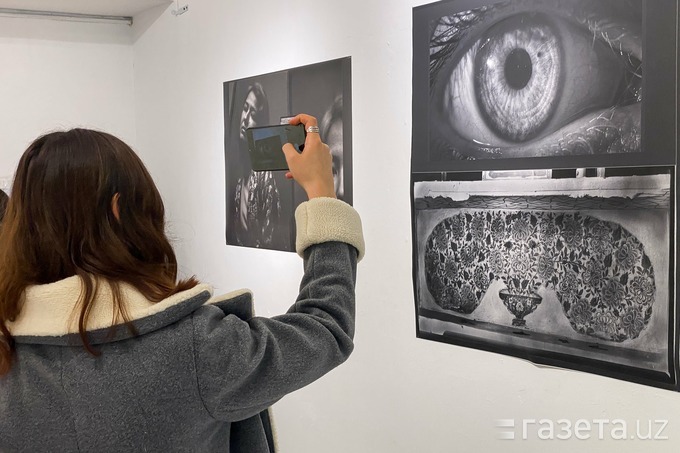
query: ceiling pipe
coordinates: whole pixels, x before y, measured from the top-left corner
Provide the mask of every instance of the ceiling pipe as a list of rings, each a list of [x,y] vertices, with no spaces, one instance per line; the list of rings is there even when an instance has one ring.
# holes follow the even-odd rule
[[[0,8],[0,16],[21,17],[28,17],[66,21],[73,21],[84,22],[126,24],[130,26],[133,24],[133,17],[129,16],[101,15],[91,14],[73,13],[49,11],[28,10],[7,8]]]

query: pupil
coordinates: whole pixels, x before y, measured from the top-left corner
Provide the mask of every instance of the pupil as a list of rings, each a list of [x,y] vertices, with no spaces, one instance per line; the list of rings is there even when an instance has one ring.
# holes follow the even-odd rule
[[[531,58],[526,50],[522,49],[514,49],[509,53],[505,62],[504,72],[507,82],[510,87],[518,90],[524,88],[528,83],[532,75],[532,65]]]

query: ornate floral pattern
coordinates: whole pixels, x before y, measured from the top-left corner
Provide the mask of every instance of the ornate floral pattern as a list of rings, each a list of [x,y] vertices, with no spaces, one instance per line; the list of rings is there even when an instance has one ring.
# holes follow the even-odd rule
[[[615,223],[576,213],[556,217],[556,224],[561,231],[555,246],[560,250],[557,258],[556,281],[556,291],[564,312],[574,330],[582,334],[617,342],[637,338],[647,325],[651,316],[656,290],[653,268],[641,242],[626,229]],[[586,318],[581,312],[581,306],[574,311],[574,296],[585,303],[591,315]],[[580,247],[571,246],[580,242]]]
[[[600,261],[592,260],[587,262],[583,271],[583,282],[587,285],[594,287],[600,287],[604,280],[604,275],[605,271],[604,266]]]
[[[480,241],[484,239],[485,231],[485,223],[484,216],[479,213],[474,214],[470,225],[470,232],[474,241]]]
[[[512,238],[515,242],[519,243],[527,240],[532,233],[532,228],[529,222],[527,221],[526,216],[521,214],[516,217],[511,225]]]
[[[590,322],[592,315],[587,302],[584,300],[579,300],[572,305],[571,304],[569,315],[571,319],[574,322],[581,324],[586,324]]]
[[[629,307],[625,312],[621,320],[622,327],[627,336],[631,338],[636,338],[644,328],[646,323],[642,316],[640,312],[633,307]]]
[[[488,233],[487,218],[484,214],[460,214],[444,220],[437,225],[428,239],[425,254],[427,287],[438,305],[445,309],[467,314],[473,312],[477,307],[495,274],[489,268],[487,253],[483,251],[484,239]]]
[[[593,315],[592,320],[593,330],[596,332],[600,332],[605,338],[609,338],[615,336],[617,331],[617,319],[612,313],[608,312],[599,312]]]
[[[548,253],[538,256],[537,267],[537,273],[539,278],[544,281],[549,281],[554,273],[554,264],[553,257]]]
[[[630,291],[634,298],[637,299],[637,303],[645,305],[651,304],[654,298],[655,292],[654,282],[649,279],[642,276],[636,276],[630,284]]]
[[[617,305],[625,295],[624,286],[619,282],[615,279],[609,277],[604,285],[601,292],[602,301],[609,307],[615,308]]]
[[[506,234],[506,226],[504,217],[500,215],[496,215],[493,219],[490,226],[491,233],[492,239],[496,242],[501,242],[505,240]]]
[[[616,258],[618,262],[622,269],[627,271],[631,269],[640,258],[640,250],[632,242],[632,240],[624,240],[616,252]]]
[[[480,209],[459,213],[440,222],[432,231],[426,242],[425,253],[425,271],[427,287],[437,304],[445,309],[469,314],[476,309],[492,281],[502,280],[511,294],[531,295],[542,285],[554,287],[565,314],[574,330],[586,335],[617,342],[637,338],[649,322],[656,293],[654,270],[641,242],[623,227],[615,223],[572,212],[486,210]]]
[[[570,269],[566,269],[562,276],[559,280],[558,289],[559,293],[561,293],[567,296],[571,296],[577,292],[578,282],[578,278],[576,273]]]
[[[554,216],[551,214],[546,215],[540,223],[540,229],[539,227],[540,234],[539,236],[541,241],[545,244],[551,244],[554,240],[558,232],[557,228],[554,222]]]
[[[489,262],[490,270],[497,275],[501,275],[505,270],[505,257],[500,249],[491,249],[489,256]]]
[[[568,246],[572,248],[576,248],[580,246],[583,238],[583,229],[580,223],[576,219],[577,214],[573,215],[565,215],[562,224],[562,236],[565,242]]]

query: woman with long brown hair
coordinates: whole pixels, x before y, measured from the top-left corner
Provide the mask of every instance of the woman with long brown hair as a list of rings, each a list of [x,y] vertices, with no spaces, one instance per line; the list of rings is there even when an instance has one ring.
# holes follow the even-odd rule
[[[264,452],[275,451],[267,408],[281,397],[311,382],[344,361],[353,349],[355,267],[364,249],[360,218],[354,209],[335,198],[329,149],[320,139],[315,118],[300,114],[292,123],[303,123],[309,130],[304,153],[299,154],[288,144],[284,148],[290,169],[288,177],[298,181],[310,198],[297,209],[297,251],[304,259],[305,271],[297,300],[286,314],[271,318],[253,317],[251,294],[245,290],[221,297],[212,297],[211,289],[192,278],[178,280],[176,256],[165,234],[165,215],[161,197],[143,163],[125,143],[106,133],[82,129],[47,134],[35,140],[24,153],[17,168],[11,197],[0,236],[0,451],[203,451]]]

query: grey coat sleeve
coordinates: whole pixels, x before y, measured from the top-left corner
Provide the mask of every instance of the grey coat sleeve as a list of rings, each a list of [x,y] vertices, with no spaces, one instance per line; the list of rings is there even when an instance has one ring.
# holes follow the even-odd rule
[[[227,315],[218,307],[206,305],[197,311],[193,318],[196,369],[199,391],[206,408],[214,418],[226,421],[238,421],[257,414],[285,395],[314,381],[347,359],[353,348],[357,248],[342,242],[327,242],[309,246],[304,252],[304,273],[298,298],[286,314],[271,318],[255,317],[249,320],[243,320],[233,315]]]

